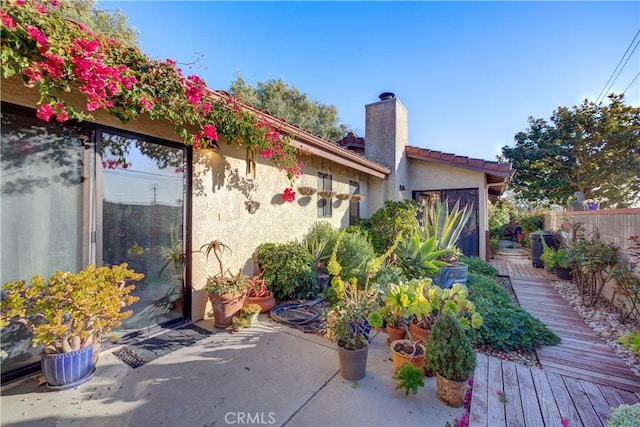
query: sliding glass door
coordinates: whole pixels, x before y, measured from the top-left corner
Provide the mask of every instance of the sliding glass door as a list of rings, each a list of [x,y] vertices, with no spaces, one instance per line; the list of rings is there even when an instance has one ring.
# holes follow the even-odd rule
[[[134,314],[124,322],[118,332],[121,336],[131,332],[139,333],[147,328],[182,318],[184,249],[185,149],[155,144],[142,139],[102,132],[102,170],[101,231],[100,259],[103,265],[113,265],[125,262],[135,271],[144,274],[144,280],[137,282],[133,294],[140,300],[131,307]]]
[[[70,125],[43,121],[36,118],[34,112],[11,105],[2,104],[0,173],[1,193],[0,275],[1,283],[17,280],[30,281],[35,274],[48,278],[57,270],[77,272],[90,264],[109,266],[126,262],[133,270],[144,274],[144,279],[136,284],[134,294],[140,298],[131,308],[133,313],[114,334],[120,337],[134,337],[151,327],[183,319],[190,308],[182,304],[188,293],[184,283],[185,225],[188,177],[187,152],[184,146],[106,130],[91,124]],[[31,333],[18,322],[1,328],[0,353],[3,383],[38,369],[40,349],[31,347]]]

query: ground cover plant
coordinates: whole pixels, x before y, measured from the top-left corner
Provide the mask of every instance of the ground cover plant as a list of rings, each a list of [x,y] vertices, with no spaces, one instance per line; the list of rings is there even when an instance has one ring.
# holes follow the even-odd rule
[[[476,310],[483,318],[483,323],[480,328],[468,330],[473,345],[505,351],[526,350],[531,350],[537,345],[552,345],[560,342],[560,338],[546,327],[543,323],[512,302],[511,298],[507,291],[492,278],[484,275],[470,272],[468,280],[469,294],[469,299],[475,304]]]

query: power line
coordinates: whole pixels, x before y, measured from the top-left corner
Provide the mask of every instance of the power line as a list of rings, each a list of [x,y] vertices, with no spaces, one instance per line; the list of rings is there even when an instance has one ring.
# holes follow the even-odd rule
[[[640,73],[639,71],[629,84],[624,91],[623,94],[624,95],[631,86],[640,75]]]
[[[604,86],[597,98],[595,103],[598,104],[600,101],[602,96],[607,93],[615,81],[626,65],[631,56],[638,46],[638,42],[631,53],[620,69],[620,70],[614,79],[614,76],[617,70],[629,51],[631,47],[640,33],[640,29],[639,29],[632,40],[607,81]]]

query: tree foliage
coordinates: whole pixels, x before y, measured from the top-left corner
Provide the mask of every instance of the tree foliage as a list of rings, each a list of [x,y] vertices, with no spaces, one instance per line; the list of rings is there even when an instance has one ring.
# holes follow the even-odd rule
[[[558,108],[548,120],[529,118],[529,129],[515,135],[516,147],[502,147],[503,159],[512,163],[516,169],[511,185],[512,190],[521,198],[530,201],[546,201],[557,204],[563,204],[577,191],[581,191],[586,199],[598,199],[604,207],[627,207],[637,203],[640,198],[640,108],[626,105],[623,95],[611,94],[607,105],[593,103],[586,100],[579,106]]]
[[[107,37],[115,39],[125,44],[135,46],[139,46],[139,31],[135,28],[128,25],[126,14],[121,9],[111,10],[103,10],[96,7],[96,0],[66,0],[61,2],[58,10],[64,17],[85,25],[92,30],[103,33]]]
[[[288,123],[296,124],[301,128],[332,142],[342,139],[352,129],[339,122],[338,112],[335,106],[323,104],[313,100],[305,93],[301,93],[296,87],[288,85],[282,78],[269,80],[262,82],[257,82],[257,86],[252,86],[245,81],[239,73],[231,85],[230,90],[233,95],[248,103],[259,110],[267,110],[272,116],[284,118]]]

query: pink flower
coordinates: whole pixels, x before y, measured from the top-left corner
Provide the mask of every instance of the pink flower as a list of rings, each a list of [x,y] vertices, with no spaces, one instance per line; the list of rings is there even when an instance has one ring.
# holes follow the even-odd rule
[[[216,127],[213,125],[204,125],[203,128],[204,135],[205,137],[214,141],[218,141],[218,137]]]
[[[23,73],[29,80],[30,83],[34,83],[38,81],[42,78],[42,73],[38,70],[30,67],[26,69],[25,69]]]
[[[36,114],[37,117],[48,122],[54,113],[52,106],[49,104],[43,104],[39,106],[39,107]]]
[[[48,41],[48,40],[47,36],[42,33],[38,28],[30,25],[26,26],[28,34],[32,37],[31,38],[35,40],[38,45],[44,48],[46,48]]]
[[[58,102],[55,106],[56,116],[56,120],[59,122],[64,122],[68,120],[69,120],[69,116],[67,110],[66,112],[65,106],[62,102]]]
[[[282,195],[282,199],[287,202],[293,202],[295,199],[295,190],[294,192],[292,188],[286,188],[283,193]]]
[[[269,149],[261,151],[261,155],[263,159],[269,159],[274,156],[275,153],[274,152],[272,149]]]
[[[569,426],[569,419],[565,418],[562,418],[561,421],[562,426],[565,427]]]
[[[39,14],[43,15],[48,13],[47,9],[41,4],[37,2],[35,4],[36,9],[37,9]]]
[[[145,98],[141,98],[139,102],[146,110],[147,111],[151,111],[154,105]]]
[[[16,28],[16,24],[12,17],[3,9],[1,10],[0,11],[0,15],[2,22],[2,24],[6,26],[8,29],[12,29]]]

